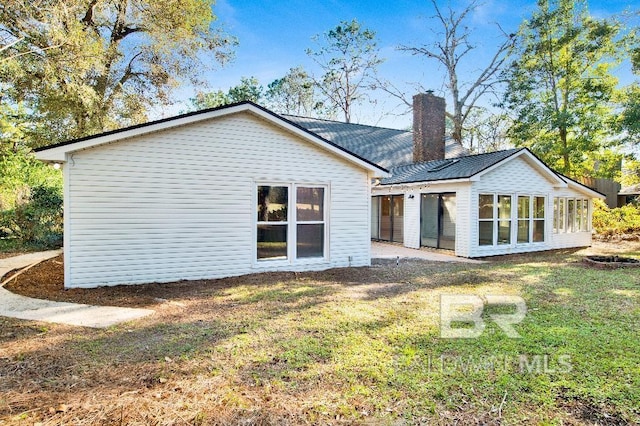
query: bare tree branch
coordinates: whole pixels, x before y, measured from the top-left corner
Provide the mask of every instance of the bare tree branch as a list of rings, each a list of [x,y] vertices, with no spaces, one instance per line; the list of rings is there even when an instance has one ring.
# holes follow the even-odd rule
[[[414,55],[421,55],[439,62],[446,68],[447,80],[446,86],[452,98],[452,111],[449,115],[453,123],[452,137],[462,144],[464,124],[477,102],[499,82],[498,75],[506,60],[506,54],[514,41],[513,35],[508,35],[498,26],[505,37],[504,41],[499,45],[488,64],[481,69],[479,75],[469,83],[465,84],[460,81],[459,66],[466,56],[476,48],[469,40],[471,33],[465,23],[469,16],[478,6],[478,2],[474,0],[464,9],[458,13],[449,6],[445,12],[438,5],[436,0],[430,0],[436,12],[434,17],[442,27],[441,40],[430,46],[400,46],[399,50],[408,52]]]

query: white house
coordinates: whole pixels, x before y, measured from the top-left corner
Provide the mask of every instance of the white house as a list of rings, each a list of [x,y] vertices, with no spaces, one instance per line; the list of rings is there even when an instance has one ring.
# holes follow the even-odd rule
[[[64,246],[66,287],[85,287],[223,277],[263,271],[298,271],[370,264],[370,238],[398,242],[415,249],[423,246],[454,250],[457,256],[476,257],[591,245],[591,200],[603,195],[554,172],[526,148],[470,156],[461,146],[445,138],[445,100],[428,93],[414,96],[414,131],[405,131],[294,116],[281,116],[249,102],[197,112],[75,140],[37,150],[37,158],[64,165]]]
[[[370,265],[370,226],[369,219],[372,178],[387,176],[385,169],[254,104],[245,103],[162,120],[64,143],[38,150],[37,158],[62,164],[64,173],[64,245],[65,287],[88,287],[224,277],[263,271],[289,270],[294,271]]]
[[[427,93],[414,96],[414,127],[413,132],[295,117],[287,117],[292,121],[388,169],[391,175],[373,183],[371,219],[372,239],[396,242],[411,248],[430,247],[454,250],[457,256],[477,257],[585,246],[591,245],[591,225],[592,199],[605,197],[598,192],[553,171],[527,149],[514,149],[472,156],[452,140],[445,139],[445,103],[443,98]]]
[[[418,248],[422,246],[454,250],[457,256],[477,257],[586,246],[591,245],[591,223],[592,199],[602,195],[580,184],[555,173],[527,149],[514,149],[504,151],[429,162],[391,169],[393,176],[381,180],[372,190],[372,238],[402,242],[406,247]]]

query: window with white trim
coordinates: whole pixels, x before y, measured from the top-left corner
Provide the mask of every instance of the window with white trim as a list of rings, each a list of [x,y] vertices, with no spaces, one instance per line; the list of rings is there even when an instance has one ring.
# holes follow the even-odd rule
[[[324,204],[325,192],[325,187],[310,187],[298,186],[296,189],[296,258],[324,257],[325,237],[325,208]]]
[[[479,194],[478,243],[481,246],[504,245],[511,245],[513,240],[517,244],[525,244],[545,241],[546,200],[545,196],[488,194]],[[560,208],[559,203],[553,209]]]
[[[290,184],[285,185],[278,184],[274,185],[257,185],[257,192],[256,251],[256,257],[257,261],[321,258],[325,258],[327,228],[326,223],[327,219],[326,205],[327,187],[322,185]]]
[[[545,197],[535,196],[527,196],[518,196],[518,232],[517,243],[521,244],[533,242],[544,242],[545,236]]]
[[[564,233],[566,229],[566,198],[556,197],[554,200],[554,226],[553,233]]]
[[[554,201],[554,206],[559,205],[558,209],[554,209],[554,233],[565,233],[586,232],[590,231],[589,220],[589,199],[576,199],[560,197],[556,197]]]
[[[518,244],[530,242],[530,229],[531,221],[530,196],[518,196],[518,223],[517,242]]]
[[[569,199],[567,203],[567,232],[571,232],[569,233],[575,232],[575,221],[576,223],[575,213],[576,209],[575,208],[575,200],[571,199]]]
[[[545,197],[534,196],[532,206],[533,211],[533,215],[532,238],[533,242],[545,242],[545,230],[546,208],[546,201]]]
[[[478,243],[480,246],[495,245],[511,244],[511,195],[483,194],[479,194],[479,201]]]
[[[258,186],[257,207],[257,259],[286,259],[288,256],[288,229],[289,221],[288,217],[289,197],[289,186]]]

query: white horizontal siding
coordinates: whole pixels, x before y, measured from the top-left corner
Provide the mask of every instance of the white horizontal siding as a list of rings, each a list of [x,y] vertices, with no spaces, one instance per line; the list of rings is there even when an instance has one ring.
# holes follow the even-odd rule
[[[421,208],[421,201],[420,192],[411,190],[404,193],[404,228],[403,232],[404,240],[404,246],[411,248],[420,248]],[[413,199],[408,197],[413,194]]]
[[[369,178],[366,171],[285,131],[247,113],[239,113],[81,151],[68,156],[66,166],[65,235],[66,287],[76,287],[173,281],[183,279],[215,278],[268,270],[300,270],[352,265],[369,265]],[[280,264],[262,263],[256,270],[254,249],[255,223],[255,182],[329,184],[329,256],[325,262]]]
[[[470,235],[468,256],[473,257],[501,255],[562,248],[587,246],[591,244],[591,233],[583,232],[562,235],[553,233],[553,199],[557,196],[585,197],[576,191],[569,188],[557,188],[522,157],[518,157],[511,160],[481,177],[479,181],[474,182],[471,189],[469,203]],[[546,196],[545,242],[516,244],[515,232],[512,232],[512,245],[478,246],[478,204],[479,194],[496,194],[512,196],[512,204],[517,202],[515,196],[521,195]],[[512,219],[512,229],[518,225]]]

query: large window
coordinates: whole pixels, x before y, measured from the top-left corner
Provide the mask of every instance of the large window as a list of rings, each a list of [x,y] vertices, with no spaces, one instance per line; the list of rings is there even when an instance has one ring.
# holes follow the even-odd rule
[[[321,258],[325,256],[326,224],[326,211],[325,206],[326,188],[321,186],[293,185],[258,185],[257,190],[257,211],[256,256],[258,260],[283,260],[293,257],[297,259],[310,258]]]
[[[479,245],[483,246],[488,245],[493,245],[494,208],[494,194],[489,195],[479,195]]]
[[[517,243],[526,243],[530,242],[530,196],[518,196],[518,230]]]
[[[507,195],[497,195],[498,204],[497,202],[498,220],[498,229],[497,242],[499,245],[511,243],[511,196]]]
[[[576,232],[575,225],[576,218],[575,213],[575,200],[571,199],[569,199],[567,205],[567,232]]]
[[[511,245],[514,238],[517,244],[525,244],[535,242],[541,242],[545,241],[546,198],[541,196],[521,195],[517,196],[494,194],[479,194],[479,203],[478,229],[479,235],[478,244],[482,246],[501,245]],[[555,211],[562,208],[559,202],[554,207]]]
[[[511,244],[511,196],[507,195],[481,194],[479,197],[479,238],[478,242],[480,246],[500,244]]]
[[[533,197],[533,228],[532,232],[533,242],[543,242],[545,239],[545,215],[546,217],[545,208],[546,202],[544,197]]]
[[[297,230],[296,255],[298,258],[319,257],[324,257],[324,244],[325,224],[324,187],[297,187],[296,194],[296,212]]]
[[[288,210],[289,190],[288,186],[259,186],[257,199],[258,203],[257,208],[257,259],[282,259],[287,257],[288,253]]]
[[[518,196],[518,235],[517,242],[520,244],[534,242],[543,242],[545,238],[545,197],[531,196]]]
[[[557,197],[554,200],[554,221],[553,233],[561,233],[565,232],[566,216],[566,199]]]
[[[556,197],[553,204],[559,207],[554,209],[554,232],[559,233],[570,232],[568,233],[579,232],[585,232],[590,230],[589,223],[589,199],[576,199]]]

